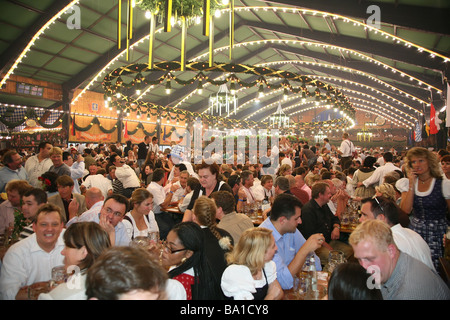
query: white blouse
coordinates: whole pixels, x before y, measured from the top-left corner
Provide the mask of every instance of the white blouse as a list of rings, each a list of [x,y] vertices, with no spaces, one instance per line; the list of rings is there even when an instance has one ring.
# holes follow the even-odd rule
[[[267,276],[267,283],[270,284],[277,279],[276,268],[276,262],[270,261],[265,264],[264,269],[266,276],[265,278],[263,273],[262,278],[258,280],[254,279],[248,266],[232,264],[226,268],[222,276],[221,283],[221,288],[226,296],[235,298],[233,300],[254,300],[253,293],[256,293],[257,288],[261,288],[265,286]]]
[[[147,229],[143,230],[139,230],[137,227],[136,223],[130,212],[129,212],[125,215],[130,218],[133,223],[130,223],[128,220],[124,219],[122,221],[126,228],[127,233],[130,237],[134,236],[134,238],[138,237],[139,236],[148,236],[149,231],[150,232],[159,232],[159,228],[157,223],[155,219],[155,216],[152,210],[151,210],[148,215],[148,220],[144,216],[144,220],[147,226]]]

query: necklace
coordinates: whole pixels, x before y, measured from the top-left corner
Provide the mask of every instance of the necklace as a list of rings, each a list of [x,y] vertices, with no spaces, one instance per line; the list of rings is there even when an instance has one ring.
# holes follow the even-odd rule
[[[422,181],[419,177],[419,181],[423,184],[425,184],[428,180],[432,178],[431,176],[429,177],[427,179],[423,180]]]

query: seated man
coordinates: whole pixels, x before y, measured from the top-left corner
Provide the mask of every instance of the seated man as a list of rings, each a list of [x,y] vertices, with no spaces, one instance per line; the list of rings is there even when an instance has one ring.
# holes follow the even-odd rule
[[[15,221],[15,216],[14,211],[21,211],[21,198],[24,193],[32,188],[28,181],[22,180],[10,180],[5,187],[7,195],[7,200],[0,204],[0,234],[4,233],[6,228],[13,228]]]
[[[48,171],[53,172],[59,175],[59,176],[66,175],[71,176],[71,172],[69,166],[64,163],[63,160],[63,152],[61,148],[57,147],[53,147],[51,151],[50,152],[50,158],[53,164],[49,169]]]
[[[246,215],[241,213],[236,213],[235,208],[235,203],[234,196],[230,192],[226,191],[216,191],[211,194],[211,198],[215,201],[217,209],[216,214],[216,218],[220,220],[216,227],[223,229],[231,234],[233,238],[235,244],[237,244],[242,233],[246,230],[250,228],[254,227],[252,220]]]
[[[22,163],[22,158],[20,154],[15,150],[9,150],[3,155],[2,160],[3,167],[0,167],[0,193],[5,192],[5,187],[8,182],[12,180],[27,180],[28,176],[26,171]]]
[[[103,206],[99,209],[96,205],[97,210],[92,210],[95,204],[91,208],[89,211],[77,218],[77,222],[88,221],[98,222],[109,235],[112,246],[126,246],[130,244],[131,239],[122,221],[124,216],[129,210],[129,201],[125,196],[117,194],[112,194],[103,202]]]
[[[434,265],[431,258],[431,252],[429,247],[425,240],[417,233],[411,229],[402,227],[399,221],[399,209],[394,201],[383,197],[377,197],[375,198],[367,198],[362,200],[361,213],[360,222],[377,219],[386,222],[391,228],[395,243],[400,251],[406,253],[427,265],[431,269],[436,272]]]
[[[180,187],[175,184],[172,185],[169,192],[166,194],[163,186],[165,174],[164,170],[162,168],[158,168],[154,170],[151,183],[148,185],[147,189],[153,196],[153,210],[160,232],[160,238],[164,240],[168,233],[175,223],[174,219],[170,213],[166,211],[168,207],[172,200],[175,191]]]
[[[111,154],[111,159],[112,163],[116,168],[115,174],[117,179],[121,181],[123,185],[123,195],[129,199],[131,196],[134,190],[140,187],[140,181],[134,169],[129,166],[130,165],[125,164],[125,160],[115,153]]]
[[[33,222],[35,221],[37,213],[40,208],[47,203],[47,194],[44,190],[37,188],[32,188],[24,193],[22,197],[22,212],[24,217],[27,224],[22,231],[19,237],[19,241],[20,240],[24,239],[34,233],[33,227]]]
[[[239,191],[239,199],[244,201],[248,204],[252,204],[253,203],[257,200],[255,196],[251,190],[254,184],[254,176],[252,171],[248,170],[244,170],[241,174],[242,182],[242,186]]]
[[[302,209],[302,224],[298,226],[299,231],[307,238],[313,234],[319,233],[323,234],[325,241],[322,247],[318,248],[316,253],[320,258],[323,264],[326,264],[330,250],[338,250],[343,251],[346,258],[350,257],[352,253],[352,248],[344,242],[339,241],[340,235],[340,219],[332,213],[328,205],[327,205],[331,197],[331,193],[329,185],[324,182],[316,182],[312,187],[312,199],[305,204]]]
[[[51,280],[51,272],[53,267],[64,264],[64,257],[61,253],[65,246],[63,239],[64,218],[60,210],[57,206],[50,204],[46,204],[38,210],[34,227],[35,233],[23,240],[16,243],[9,248],[4,257],[0,275],[0,295],[3,300],[28,299],[28,294],[31,286],[39,282],[45,282]]]
[[[80,190],[83,195],[85,194],[86,190],[91,189],[89,188],[95,187],[101,190],[104,197],[106,198],[110,192],[111,191],[113,190],[112,181],[107,178],[98,170],[96,175],[88,175],[81,185]]]
[[[435,273],[422,262],[399,250],[394,241],[391,228],[386,223],[379,220],[369,220],[360,224],[350,235],[349,241],[353,248],[355,257],[363,267],[371,273],[374,273],[375,285],[379,286],[384,300],[450,300],[450,290],[440,276]]]
[[[58,190],[58,194],[55,195],[48,198],[48,203],[54,204],[60,208],[65,218],[65,223],[77,215],[80,215],[87,210],[86,209],[85,197],[83,195],[79,194],[73,192],[74,188],[74,182],[72,178],[68,175],[62,175],[57,178],[56,182]]]
[[[171,204],[173,205],[177,205],[179,201],[183,199],[186,193],[187,182],[189,177],[189,171],[185,170],[179,173],[178,180],[172,184],[179,186],[179,188],[175,191],[171,200]],[[171,185],[168,189],[164,188],[166,189],[164,190],[169,190],[165,193],[169,192],[169,194]]]
[[[80,216],[76,216],[74,217],[66,223],[66,228],[67,228],[73,223],[75,223],[82,220],[84,215],[85,216],[89,216],[92,212],[98,214],[103,206],[105,197],[104,198],[103,194],[100,189],[96,188],[97,187],[93,187],[88,190],[87,190],[85,194],[85,198],[87,210]]]
[[[295,196],[288,194],[281,194],[276,197],[272,206],[270,217],[265,220],[260,226],[272,230],[275,241],[277,247],[277,251],[273,258],[277,268],[277,278],[280,284],[283,289],[289,289],[293,287],[294,278],[301,270],[308,256],[317,249],[321,247],[324,242],[324,236],[321,234],[315,234],[311,236],[306,240],[296,227],[301,223],[301,212],[302,204]],[[318,271],[322,270],[320,260],[316,255],[315,257],[315,264]]]

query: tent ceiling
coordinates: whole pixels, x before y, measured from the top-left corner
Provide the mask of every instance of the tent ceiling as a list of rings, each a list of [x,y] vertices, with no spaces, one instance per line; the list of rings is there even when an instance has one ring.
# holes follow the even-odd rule
[[[450,31],[447,18],[450,14],[450,2],[436,0],[390,0],[366,1],[360,0],[280,1],[235,0],[235,46],[231,60],[227,48],[229,41],[229,21],[227,12],[215,20],[215,61],[249,65],[263,65],[313,77],[341,89],[358,111],[364,109],[361,99],[375,103],[380,113],[405,118],[403,112],[415,118],[430,108],[423,102],[428,102],[431,94],[438,108],[443,105],[445,86],[443,79],[450,63],[445,61],[450,55]],[[71,13],[63,14],[43,32],[14,70],[13,74],[61,84],[67,92],[88,87],[92,91],[103,92],[101,81],[106,74],[119,67],[135,63],[147,63],[149,22],[142,11],[135,8],[132,45],[128,62],[123,54],[116,61],[110,62],[127,47],[125,40],[126,18],[123,13],[122,50],[117,49],[117,0],[80,0],[77,5],[80,9],[81,29],[68,29]],[[0,3],[0,68],[3,79],[33,37],[44,24],[72,1],[66,0],[7,0]],[[207,108],[209,95],[217,92],[217,87],[209,86],[200,94],[189,95],[197,85],[179,86],[168,96],[161,84],[143,97],[145,101],[202,113]],[[257,122],[276,110],[276,104],[264,112],[254,113],[264,106],[280,100],[281,95],[268,95],[255,104],[258,87],[238,92],[240,107],[236,119],[248,118]],[[174,26],[171,33],[156,33],[154,51],[155,62],[180,60],[181,34],[179,26]],[[188,61],[198,58],[203,62],[208,60],[208,38],[202,36],[202,24],[189,27],[186,55]],[[362,25],[372,15],[366,11],[370,4],[376,4],[381,10],[381,29],[376,32]],[[34,103],[22,97],[15,98],[0,92],[0,103]],[[192,72],[177,72],[177,78],[186,79],[193,77]],[[51,106],[55,101],[33,101],[37,106]],[[253,81],[257,77],[238,75],[244,81]],[[283,109],[293,105],[293,101],[283,102]],[[288,114],[299,111],[297,107],[286,110]],[[158,21],[157,29],[163,25]],[[162,74],[156,73],[155,78]]]

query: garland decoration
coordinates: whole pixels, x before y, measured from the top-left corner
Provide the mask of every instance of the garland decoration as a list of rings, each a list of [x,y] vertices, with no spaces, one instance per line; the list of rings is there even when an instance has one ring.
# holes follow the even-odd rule
[[[197,113],[182,109],[163,106],[133,98],[134,91],[139,85],[139,90],[143,90],[144,87],[166,83],[166,88],[171,87],[171,82],[175,81],[178,85],[186,86],[198,82],[200,86],[207,82],[212,85],[218,86],[230,82],[234,85],[238,85],[245,88],[249,88],[257,86],[261,89],[274,90],[283,89],[285,93],[289,91],[318,101],[326,102],[341,111],[347,117],[319,122],[300,122],[294,124],[294,129],[300,130],[308,128],[313,129],[324,126],[336,129],[342,129],[349,126],[349,123],[355,119],[355,110],[353,106],[339,89],[316,79],[284,70],[279,70],[266,67],[262,67],[239,64],[215,63],[211,66],[204,62],[187,62],[185,69],[196,74],[191,78],[183,80],[173,74],[181,69],[181,63],[177,61],[164,61],[154,64],[153,69],[147,64],[133,64],[117,68],[104,77],[102,84],[104,91],[104,96],[110,107],[127,114],[131,111],[161,116],[172,113],[184,116],[184,120],[192,121],[198,118],[210,125],[214,125],[221,121],[226,128],[242,127],[247,128],[264,125],[270,127],[269,121],[263,121],[258,123],[254,121],[218,117],[202,113]],[[225,80],[213,80],[205,74],[211,72],[231,73]],[[248,74],[258,76],[257,80],[250,82],[246,82],[238,78],[236,74]],[[155,80],[145,75],[156,71],[165,71],[164,75]],[[270,77],[284,79],[280,84],[270,84],[265,80]],[[134,77],[134,79],[127,83],[122,78]],[[308,90],[308,87],[314,87],[313,91]],[[297,86],[291,85],[298,82]]]

